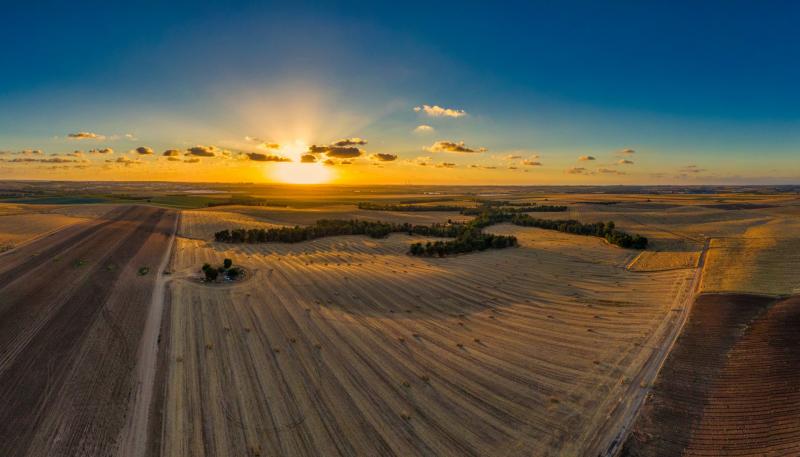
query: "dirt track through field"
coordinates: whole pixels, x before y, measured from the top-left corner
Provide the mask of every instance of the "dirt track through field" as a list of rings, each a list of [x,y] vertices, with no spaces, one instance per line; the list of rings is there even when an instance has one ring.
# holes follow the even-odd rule
[[[125,416],[136,352],[152,290],[154,273],[138,275],[141,266],[156,267],[171,232],[176,213],[148,207],[126,207],[111,212],[104,218],[64,230],[25,246],[3,259],[11,263],[0,275],[0,403],[0,456],[79,455],[106,455],[113,451],[118,430]]]

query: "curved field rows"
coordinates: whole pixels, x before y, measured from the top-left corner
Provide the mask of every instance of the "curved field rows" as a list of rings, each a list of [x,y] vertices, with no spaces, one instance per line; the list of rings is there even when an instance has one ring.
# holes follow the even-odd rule
[[[179,456],[272,455],[455,455],[575,455],[617,402],[627,379],[640,368],[674,319],[673,304],[686,293],[691,270],[633,274],[624,268],[633,255],[597,240],[530,228],[499,226],[491,230],[518,234],[523,247],[440,259],[416,258],[404,254],[413,238],[397,234],[381,241],[357,236],[322,239],[294,245],[225,245],[180,239],[171,287],[171,315],[161,455]],[[189,279],[203,262],[220,263],[225,256],[250,270],[252,277],[239,285],[205,286]]]
[[[800,332],[800,296],[778,301],[762,296],[734,295],[703,295],[698,298],[682,335],[664,367],[654,389],[653,396],[645,406],[626,445],[624,455],[631,456],[687,455],[692,456],[777,456],[800,455]]]

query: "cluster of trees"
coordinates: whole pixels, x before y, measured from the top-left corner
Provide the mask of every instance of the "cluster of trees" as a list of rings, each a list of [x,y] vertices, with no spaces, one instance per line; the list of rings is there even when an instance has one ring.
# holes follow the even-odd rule
[[[367,202],[358,202],[358,208],[364,210],[387,211],[410,212],[445,211],[461,211],[467,208],[463,206],[453,205],[426,205],[404,204],[387,204]]]
[[[222,275],[222,279],[235,280],[243,275],[243,269],[236,267],[232,267],[233,263],[231,259],[227,258],[223,260],[223,265],[216,268],[212,267],[210,264],[206,263],[202,266],[202,270],[205,276],[205,280],[209,282],[214,282]]]
[[[613,220],[606,223],[602,222],[590,223],[583,223],[573,220],[554,220],[534,218],[527,215],[523,215],[516,214],[508,217],[508,221],[516,225],[534,227],[581,235],[601,237],[606,239],[609,243],[617,245],[624,248],[643,249],[647,247],[648,242],[647,238],[639,235],[631,235],[627,233],[616,229]]]
[[[410,255],[421,256],[435,256],[442,257],[448,255],[480,251],[488,249],[501,249],[518,245],[517,238],[513,236],[495,235],[482,232],[478,230],[466,230],[454,240],[428,242],[424,244],[419,242],[411,244],[409,251]]]

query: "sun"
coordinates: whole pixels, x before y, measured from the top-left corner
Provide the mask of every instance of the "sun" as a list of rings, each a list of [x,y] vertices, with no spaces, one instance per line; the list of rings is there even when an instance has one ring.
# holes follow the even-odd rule
[[[289,184],[321,184],[329,182],[333,178],[333,173],[331,167],[318,163],[285,162],[287,163],[276,163],[271,171],[271,176],[273,180]]]
[[[264,170],[270,180],[277,182],[291,184],[321,184],[330,182],[335,176],[335,172],[331,166],[327,166],[319,161],[310,163],[301,161],[303,155],[307,154],[308,146],[306,142],[301,140],[295,140],[284,142],[278,151],[278,155],[288,158],[292,162],[282,162],[272,163]]]

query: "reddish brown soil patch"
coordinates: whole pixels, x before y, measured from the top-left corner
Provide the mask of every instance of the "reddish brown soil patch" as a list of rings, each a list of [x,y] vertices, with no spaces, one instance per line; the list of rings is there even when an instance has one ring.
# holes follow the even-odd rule
[[[174,212],[148,207],[126,207],[113,212],[107,218],[66,230],[26,246],[3,259],[7,267],[0,271],[0,422],[0,456],[42,455],[110,455],[125,417],[138,344],[151,296],[156,272],[141,276],[137,271],[143,264],[157,267],[167,247],[175,216]]]
[[[666,363],[625,447],[623,455],[632,456],[701,455],[705,456],[726,455],[749,456],[776,455],[800,455],[800,296],[777,301],[766,297],[742,295],[705,295],[698,298],[682,334]]]

